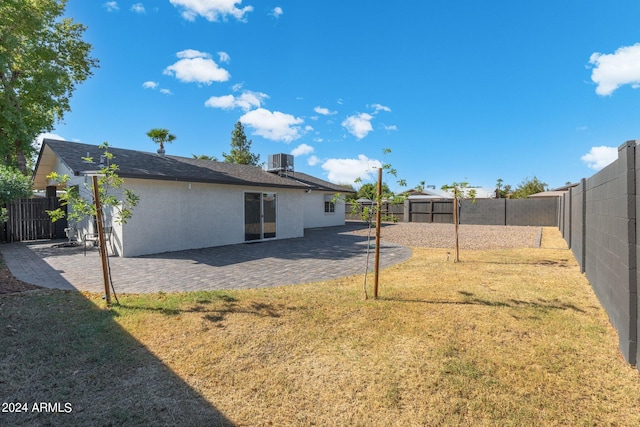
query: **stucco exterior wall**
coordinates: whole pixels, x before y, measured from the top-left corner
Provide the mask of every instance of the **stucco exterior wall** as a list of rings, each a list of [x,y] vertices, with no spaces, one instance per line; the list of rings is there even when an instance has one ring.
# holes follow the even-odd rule
[[[318,191],[312,191],[312,192],[304,194],[304,228],[313,228],[345,225],[345,203],[335,203],[335,212],[331,213],[326,213],[324,210],[324,203],[327,198],[330,200],[334,195],[334,193],[325,193]]]
[[[140,197],[140,202],[133,212],[133,218],[122,226],[121,234],[122,256],[126,257],[165,252],[242,243],[244,242],[244,192],[277,193],[277,222],[276,239],[282,239],[300,237],[304,235],[303,210],[299,208],[303,203],[304,191],[293,189],[250,187],[180,182],[131,179],[126,179],[124,187],[131,190]]]
[[[61,176],[66,175],[70,177],[66,184],[66,188],[72,187],[78,185],[81,197],[92,201],[91,186],[91,177],[85,176],[75,176],[69,168],[57,158],[56,159],[52,171]],[[76,227],[78,241],[80,241],[85,234],[93,231],[89,218],[84,218],[83,220],[77,223],[73,223],[69,222],[68,227]],[[58,182],[48,179],[47,184],[52,186],[56,186],[60,189],[64,189]],[[67,207],[68,211],[71,211],[71,207]]]

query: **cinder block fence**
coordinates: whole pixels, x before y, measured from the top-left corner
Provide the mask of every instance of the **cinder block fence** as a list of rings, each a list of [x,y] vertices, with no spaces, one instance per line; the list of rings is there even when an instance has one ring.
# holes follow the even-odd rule
[[[624,357],[630,364],[637,365],[638,357],[638,269],[637,213],[640,211],[636,195],[640,166],[638,147],[640,140],[631,140],[619,146],[617,160],[589,178],[581,180],[579,185],[560,198],[558,212],[559,228],[602,305],[608,314],[609,318],[619,335],[619,348]]]
[[[558,205],[557,196],[549,198],[511,199],[477,199],[475,203],[470,200],[462,201],[460,209],[460,223],[470,225],[498,225],[521,226],[558,226]],[[383,203],[381,212],[392,214],[400,222],[441,223],[448,223],[453,224],[453,201],[445,199],[425,200],[413,200],[409,199],[398,205]],[[351,214],[352,204],[346,204],[346,220],[360,220],[360,214]]]

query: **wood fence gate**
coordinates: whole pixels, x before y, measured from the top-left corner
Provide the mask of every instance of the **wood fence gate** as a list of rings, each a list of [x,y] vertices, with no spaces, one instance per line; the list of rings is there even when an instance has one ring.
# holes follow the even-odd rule
[[[53,224],[46,210],[54,210],[61,206],[58,198],[30,198],[28,199],[19,199],[6,206],[9,218],[0,234],[0,241],[9,242],[45,239],[64,238],[65,234],[64,230],[67,226],[67,222],[64,218]]]

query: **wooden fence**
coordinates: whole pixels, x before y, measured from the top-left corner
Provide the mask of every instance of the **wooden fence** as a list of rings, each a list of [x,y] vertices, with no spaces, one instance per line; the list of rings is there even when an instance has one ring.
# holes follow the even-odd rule
[[[59,198],[30,198],[28,199],[19,199],[6,206],[9,218],[0,234],[0,241],[9,242],[43,239],[64,238],[65,234],[64,230],[67,226],[66,220],[60,220],[53,224],[50,218],[46,211],[57,209],[60,205]]]
[[[399,222],[453,223],[453,204],[451,200],[430,200],[422,201],[412,200],[411,202],[407,201],[404,203],[394,204],[383,202],[381,212],[383,216],[393,216]],[[361,213],[364,207],[371,205],[361,203],[357,204],[356,214],[354,212],[352,203],[347,203],[345,207],[347,220],[361,220]]]

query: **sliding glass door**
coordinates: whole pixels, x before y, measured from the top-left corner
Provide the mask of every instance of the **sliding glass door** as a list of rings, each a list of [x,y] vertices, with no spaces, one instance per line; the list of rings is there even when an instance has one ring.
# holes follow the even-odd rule
[[[276,238],[276,216],[277,212],[276,205],[277,198],[275,193],[254,193],[247,192],[244,196],[245,241],[249,241]]]

